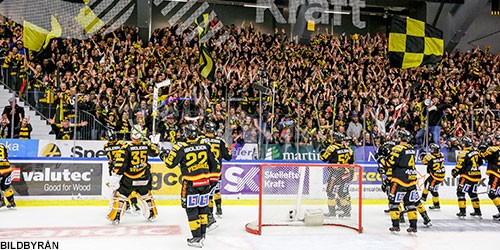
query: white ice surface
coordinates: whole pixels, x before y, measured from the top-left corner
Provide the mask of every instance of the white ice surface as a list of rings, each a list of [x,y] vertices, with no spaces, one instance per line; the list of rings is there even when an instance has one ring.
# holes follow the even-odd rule
[[[420,217],[417,236],[411,236],[406,233],[407,224],[403,224],[401,235],[394,235],[389,232],[390,216],[382,212],[387,206],[369,205],[363,207],[364,231],[361,235],[350,229],[331,227],[279,227],[265,228],[261,236],[246,233],[244,225],[257,217],[257,206],[223,206],[224,217],[218,220],[219,228],[208,233],[204,249],[230,250],[235,249],[248,250],[252,249],[267,250],[285,249],[289,250],[300,249],[393,249],[397,250],[410,249],[430,249],[434,250],[451,249],[500,249],[500,222],[494,222],[490,216],[496,212],[496,208],[489,203],[482,205],[483,220],[474,219],[469,217],[465,220],[458,220],[455,215],[459,207],[448,205],[442,207],[441,211],[428,211],[434,225],[429,228],[425,228]],[[171,206],[160,206],[157,221],[147,222],[140,214],[126,214],[119,226],[112,226],[105,218],[107,207],[19,207],[15,210],[0,209],[0,241],[6,242],[35,241],[59,241],[59,249],[65,250],[114,249],[126,250],[187,249],[194,249],[186,245],[186,240],[190,235],[186,216],[183,208]],[[65,232],[63,236],[43,236],[29,237],[27,236],[48,231],[60,232],[64,228],[72,228],[72,233]],[[173,231],[147,229],[160,226],[172,226],[181,230]],[[95,233],[89,237],[82,237],[89,226]],[[473,209],[468,207],[468,214]],[[121,233],[127,231],[126,235]],[[97,235],[99,230],[101,235]]]

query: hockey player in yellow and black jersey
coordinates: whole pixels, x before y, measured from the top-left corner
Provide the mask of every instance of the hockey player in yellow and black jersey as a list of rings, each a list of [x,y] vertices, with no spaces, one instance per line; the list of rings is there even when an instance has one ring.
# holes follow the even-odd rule
[[[152,189],[150,164],[148,162],[148,156],[153,157],[158,156],[159,152],[158,147],[155,143],[140,141],[143,136],[140,126],[135,125],[132,130],[131,136],[132,142],[123,146],[121,150],[122,154],[115,161],[116,174],[112,174],[109,180],[109,187],[116,191],[114,194],[114,199],[111,210],[107,217],[115,224],[118,224],[122,215],[126,209],[127,197],[129,197],[134,190],[137,193],[139,202],[141,206],[144,217],[150,220],[155,220],[157,213],[157,209],[151,191]]]
[[[106,153],[108,160],[108,167],[109,175],[116,174],[119,169],[116,165],[116,160],[120,158],[122,153],[122,147],[124,147],[128,144],[124,141],[118,140],[116,133],[112,129],[108,128],[108,129],[105,133],[105,138],[109,141],[104,145],[103,149]],[[131,205],[137,213],[140,209],[137,203],[137,198],[134,191],[129,197]],[[130,207],[130,205],[127,201],[127,211]]]
[[[167,167],[173,168],[179,165],[182,176],[182,181],[181,198],[182,206],[186,211],[192,235],[192,238],[187,239],[187,245],[195,247],[202,247],[205,237],[208,220],[209,207],[208,209],[210,190],[210,178],[217,174],[217,169],[219,164],[211,150],[211,146],[204,140],[198,137],[198,129],[196,125],[188,124],[184,130],[185,142],[180,142],[172,147],[174,148],[168,153],[162,152],[159,157],[164,161]]]
[[[5,200],[6,199],[8,203],[6,208],[15,208],[16,204],[14,200],[14,191],[11,186],[12,178],[11,172],[13,171],[10,165],[8,158],[8,150],[6,146],[0,143],[0,208],[6,205]]]
[[[108,129],[105,133],[105,138],[109,141],[104,145],[103,149],[106,153],[106,154],[108,161],[108,167],[109,175],[113,174],[111,173],[116,173],[119,169],[116,165],[116,160],[120,158],[122,153],[121,148],[122,150],[122,147],[126,146],[126,142],[117,139],[117,137],[114,131],[110,129]]]
[[[500,220],[500,173],[500,166],[499,168],[500,160],[500,135],[496,135],[493,141],[493,145],[488,147],[485,145],[479,145],[479,153],[480,157],[484,158],[488,162],[486,174],[489,176],[488,187],[488,197],[491,199],[498,210],[497,214],[493,215],[494,220]]]
[[[209,231],[216,227],[216,221],[213,215],[213,208],[215,202],[216,210],[216,215],[220,217],[222,216],[221,200],[220,189],[221,184],[220,182],[220,178],[222,163],[222,158],[229,162],[232,158],[232,152],[228,147],[224,139],[216,136],[216,125],[211,120],[205,124],[205,136],[202,138],[211,145],[211,150],[218,162],[217,172],[213,173],[213,177],[210,179],[211,185],[209,208],[208,223],[207,227]]]
[[[390,154],[387,158],[381,159],[380,162],[386,170],[386,174],[388,179],[388,198],[390,206],[390,214],[393,226],[388,229],[392,232],[400,232],[400,211],[399,206],[402,201],[406,209],[407,209],[410,226],[406,232],[413,233],[417,232],[417,213],[416,204],[419,200],[419,195],[416,187],[417,181],[417,173],[415,167],[415,151],[412,145],[409,144],[412,138],[411,134],[407,131],[403,130],[398,132],[399,144],[393,147]]]
[[[350,217],[351,207],[349,190],[349,186],[353,178],[354,171],[347,167],[334,167],[328,168],[329,172],[327,187],[328,206],[329,211],[325,216],[332,217],[336,216],[336,207],[338,206],[343,213],[338,215],[341,217]],[[345,136],[339,132],[334,132],[333,137],[334,143],[321,152],[320,159],[324,162],[335,164],[353,164],[354,162],[353,152],[351,148],[345,145]]]
[[[433,197],[433,206],[428,207],[431,209],[440,209],[439,196],[438,189],[440,184],[444,180],[446,172],[444,166],[444,156],[440,149],[439,145],[432,143],[429,146],[431,154],[421,154],[420,157],[422,164],[427,165],[427,174],[430,174],[425,181],[421,199],[425,204],[429,191]]]
[[[479,199],[477,192],[478,184],[481,179],[480,167],[482,164],[482,160],[479,156],[478,150],[473,147],[473,141],[468,137],[463,137],[461,140],[463,148],[457,157],[457,162],[455,167],[452,171],[452,176],[455,178],[460,175],[457,187],[457,192],[459,211],[456,215],[461,219],[465,218],[466,214],[466,201],[465,194],[467,193],[471,200],[474,211],[470,215],[474,217],[482,217]]]

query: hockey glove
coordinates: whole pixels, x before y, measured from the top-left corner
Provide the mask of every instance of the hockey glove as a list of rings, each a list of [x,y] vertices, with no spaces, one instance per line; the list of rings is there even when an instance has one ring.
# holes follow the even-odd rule
[[[380,166],[377,168],[378,173],[381,175],[385,174],[386,172],[384,167]]]
[[[159,155],[159,157],[162,161],[166,161],[165,160],[168,156],[169,153],[165,150],[162,150]]]
[[[419,159],[422,161],[425,157],[427,154],[426,152],[422,152],[419,156]]]
[[[453,169],[451,175],[452,173],[452,177],[455,178],[459,175],[458,171],[455,169]]]
[[[149,138],[151,142],[152,143],[158,145],[159,145],[160,139],[160,134],[158,133],[154,134],[155,135],[151,134],[149,137]]]
[[[388,179],[384,179],[386,180],[383,180],[381,188],[384,193],[388,191],[387,190],[389,184],[389,180]]]
[[[109,178],[108,181],[109,184],[108,185],[112,190],[116,190],[119,189],[120,185],[120,181],[122,177],[121,175],[112,174]]]

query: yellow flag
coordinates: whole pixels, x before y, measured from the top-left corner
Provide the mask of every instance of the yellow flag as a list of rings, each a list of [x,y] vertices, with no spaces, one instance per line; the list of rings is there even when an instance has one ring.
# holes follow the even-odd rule
[[[23,24],[24,29],[23,33],[24,37],[24,46],[29,49],[33,51],[40,51],[42,47],[44,44],[46,37],[49,32],[49,31],[38,26],[28,21],[24,21]]]
[[[61,26],[55,17],[52,14],[51,19],[51,31],[47,34],[43,48],[46,48],[49,44],[51,39],[60,37],[62,33],[62,29]]]
[[[24,31],[23,33],[24,37],[24,43],[25,47],[33,51],[39,51],[43,48],[46,48],[50,41],[50,39],[60,37],[62,33],[62,29],[60,25],[55,16],[51,15],[51,32],[34,24],[28,21],[23,21]]]
[[[87,33],[93,33],[97,31],[102,27],[104,26],[104,22],[96,15],[90,7],[86,6],[81,9],[80,9],[79,13],[75,18],[76,20],[85,31]]]
[[[307,23],[307,30],[312,31],[316,30],[315,29],[315,22],[313,21],[308,20]]]

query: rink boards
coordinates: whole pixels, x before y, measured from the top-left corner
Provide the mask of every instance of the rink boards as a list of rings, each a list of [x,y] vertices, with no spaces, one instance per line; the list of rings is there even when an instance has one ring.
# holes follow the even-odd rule
[[[12,185],[20,202],[25,201],[29,204],[36,205],[51,204],[51,200],[56,204],[63,205],[72,201],[93,205],[99,204],[106,205],[112,191],[105,185],[109,176],[107,160],[100,158],[56,158],[39,157],[35,158],[24,158],[10,159],[14,170],[13,175]],[[259,166],[263,163],[292,163],[292,161],[232,161],[223,163],[221,179],[221,192],[226,204],[244,205],[257,204],[259,176]],[[179,204],[180,184],[181,176],[178,168],[169,169],[157,157],[150,160],[151,165],[153,193],[161,205],[172,205]],[[386,196],[381,190],[382,177],[376,171],[378,165],[371,163],[359,163],[363,168],[362,176],[363,204],[386,204]],[[439,188],[441,202],[456,204],[456,195],[457,179],[451,177],[451,170],[455,165],[445,165],[447,176]],[[323,195],[327,175],[319,174],[310,176],[308,192]],[[483,177],[476,189],[481,200],[488,200],[486,193],[488,180],[483,166]],[[417,168],[418,172],[418,188],[421,192],[426,177],[425,166],[418,164]],[[359,185],[354,181],[350,188],[352,193],[357,193]],[[313,162],[293,161],[293,163],[311,163]]]

